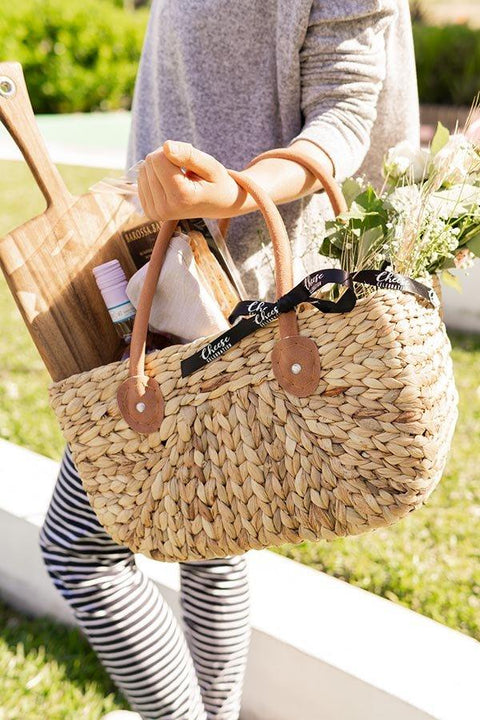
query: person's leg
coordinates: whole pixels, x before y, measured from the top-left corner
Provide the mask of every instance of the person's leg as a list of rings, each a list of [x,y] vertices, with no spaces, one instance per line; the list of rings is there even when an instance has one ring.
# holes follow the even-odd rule
[[[207,720],[196,674],[184,633],[156,586],[136,568],[134,556],[127,548],[116,545],[99,523],[89,503],[67,446],[63,456],[55,489],[40,537],[40,543],[45,564],[54,584],[70,605],[80,626],[109,674],[134,709],[146,720]]]
[[[251,632],[250,620],[250,600],[246,556],[242,555],[220,559],[180,563],[181,581],[181,592],[180,597],[186,636],[201,688],[204,706],[209,720],[238,720]]]

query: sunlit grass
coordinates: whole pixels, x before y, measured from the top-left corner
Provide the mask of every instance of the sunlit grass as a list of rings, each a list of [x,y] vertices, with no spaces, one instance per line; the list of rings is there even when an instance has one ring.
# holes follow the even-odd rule
[[[99,720],[102,715],[113,710],[128,707],[118,693],[87,642],[78,630],[64,627],[46,619],[29,619],[13,611],[0,602],[0,720]]]

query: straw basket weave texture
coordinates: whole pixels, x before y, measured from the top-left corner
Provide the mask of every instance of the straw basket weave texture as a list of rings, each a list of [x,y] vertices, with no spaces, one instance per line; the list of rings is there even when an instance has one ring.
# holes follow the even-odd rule
[[[158,430],[144,434],[131,428],[118,408],[117,389],[128,377],[129,361],[117,362],[51,384],[51,402],[91,503],[99,519],[115,541],[155,559],[175,562],[220,557],[272,546],[358,534],[396,522],[424,503],[442,476],[457,416],[457,395],[453,378],[449,341],[437,309],[410,294],[392,290],[377,290],[358,300],[353,310],[344,314],[324,314],[304,303],[297,311],[299,334],[314,340],[320,358],[320,378],[315,391],[306,398],[285,391],[272,370],[271,354],[281,329],[277,320],[241,340],[229,352],[186,378],[181,375],[180,362],[205,344],[206,339],[149,353],[144,359],[145,375],[158,381],[164,400],[164,417]]]
[[[357,534],[394,523],[424,502],[441,478],[456,419],[456,393],[452,375],[449,342],[438,312],[408,294],[382,290],[362,299],[349,315],[324,315],[308,308],[298,312],[301,332],[316,340],[321,362],[321,381],[313,398],[288,396],[273,377],[269,356],[277,333],[276,322],[239,343],[228,354],[192,376],[181,379],[179,362],[205,341],[169,348],[146,355],[146,372],[160,383],[165,399],[165,418],[159,431],[146,437],[130,429],[120,414],[116,399],[117,387],[127,377],[128,361],[118,362],[62,380],[51,387],[52,404],[96,514],[114,540],[155,559],[174,561],[219,557],[280,544]]]

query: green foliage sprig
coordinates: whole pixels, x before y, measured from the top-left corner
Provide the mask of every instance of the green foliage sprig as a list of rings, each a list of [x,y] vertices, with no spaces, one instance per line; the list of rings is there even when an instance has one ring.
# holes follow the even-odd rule
[[[475,133],[480,131],[480,127],[472,127],[471,138],[459,132],[452,135],[440,123],[429,149],[418,148],[405,141],[390,150],[385,157],[383,170],[385,179],[383,187],[379,190],[359,179],[348,178],[342,186],[349,210],[326,224],[326,233],[319,250],[322,255],[339,260],[342,267],[350,271],[365,269],[381,269],[386,267],[414,278],[421,278],[436,272],[442,272],[444,279],[452,284],[458,284],[456,278],[448,271],[452,268],[468,268],[476,257],[480,257],[480,150]]]

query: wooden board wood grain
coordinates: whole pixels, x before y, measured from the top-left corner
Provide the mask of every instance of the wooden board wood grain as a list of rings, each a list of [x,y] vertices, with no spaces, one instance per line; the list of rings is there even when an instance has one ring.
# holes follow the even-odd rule
[[[0,118],[20,149],[48,204],[42,214],[18,227],[0,240],[0,265],[28,329],[53,380],[58,380],[112,361],[119,347],[119,340],[95,283],[92,271],[93,266],[118,257],[129,278],[136,270],[120,231],[135,210],[128,199],[114,194],[89,192],[79,196],[71,195],[49,157],[35,121],[21,66],[17,63],[0,63]]]

